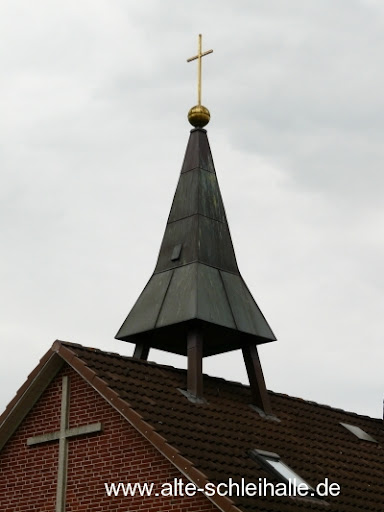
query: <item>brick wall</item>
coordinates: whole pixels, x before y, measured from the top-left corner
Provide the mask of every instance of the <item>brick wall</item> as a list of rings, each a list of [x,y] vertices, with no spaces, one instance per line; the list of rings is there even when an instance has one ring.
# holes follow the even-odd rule
[[[55,508],[58,449],[58,441],[28,447],[26,443],[28,437],[59,430],[62,376],[67,374],[70,378],[70,427],[86,425],[100,421],[103,426],[103,432],[69,440],[67,496],[67,512],[145,512],[149,511],[196,512],[217,512],[217,508],[201,493],[194,497],[123,497],[108,497],[105,491],[104,482],[153,482],[159,486],[164,482],[171,482],[175,478],[180,478],[181,474],[154,448],[69,367],[65,367],[49,386],[0,454],[0,511],[5,512],[53,512]]]

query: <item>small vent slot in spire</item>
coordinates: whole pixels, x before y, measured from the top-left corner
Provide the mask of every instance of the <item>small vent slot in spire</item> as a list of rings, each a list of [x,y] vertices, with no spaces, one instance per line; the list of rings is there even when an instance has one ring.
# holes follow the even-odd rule
[[[172,255],[171,257],[171,261],[175,261],[179,260],[181,254],[182,244],[177,244],[173,249]]]

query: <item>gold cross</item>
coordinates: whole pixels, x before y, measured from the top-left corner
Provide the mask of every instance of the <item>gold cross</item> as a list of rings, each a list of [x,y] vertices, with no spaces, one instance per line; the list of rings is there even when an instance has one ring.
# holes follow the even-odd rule
[[[212,49],[202,53],[202,36],[203,35],[199,34],[198,45],[198,54],[195,56],[188,59],[187,58],[187,62],[190,62],[194,60],[198,59],[198,105],[201,106],[201,58],[204,56],[209,54],[213,52],[213,50]]]

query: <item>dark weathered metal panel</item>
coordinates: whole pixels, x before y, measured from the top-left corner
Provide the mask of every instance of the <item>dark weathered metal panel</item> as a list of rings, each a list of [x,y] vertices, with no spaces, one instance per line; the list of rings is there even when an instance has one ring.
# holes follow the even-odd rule
[[[205,129],[193,129],[191,132],[182,167],[181,173],[187,172],[191,170],[199,167],[211,172],[215,172],[213,161]]]
[[[173,270],[153,275],[149,281],[118,332],[115,338],[120,339],[133,334],[153,329],[167,290]]]
[[[196,318],[197,312],[197,264],[192,264],[175,269],[163,304],[155,327],[162,327]]]
[[[199,261],[208,265],[222,269],[231,272],[238,272],[238,269],[235,256],[229,231],[227,224],[203,216],[199,216],[199,222],[198,239],[199,243],[198,250],[198,257]]]
[[[155,272],[159,272],[179,266],[185,265],[197,260],[198,256],[197,251],[198,246],[197,239],[198,221],[197,216],[192,216],[171,223],[167,225],[161,247]],[[179,260],[172,261],[172,255],[175,246],[180,244],[183,245]]]
[[[199,167],[210,172],[215,173],[214,163],[211,152],[207,135],[205,130],[198,130],[199,140]]]
[[[172,222],[177,220],[198,213],[198,198],[199,176],[200,169],[196,169],[181,175],[180,176],[169,217],[168,222]]]
[[[199,170],[199,192],[198,197],[199,203],[198,210],[201,214],[225,223],[226,219],[221,195],[217,178],[215,173],[208,172],[204,170]]]
[[[267,340],[273,341],[276,339],[272,331],[267,322],[245,284],[241,276],[232,274],[225,272],[221,272],[221,274],[229,301],[237,326],[240,331],[258,336]]]
[[[197,317],[202,320],[227,327],[235,329],[236,327],[223,284],[218,269],[200,264],[198,265],[197,292]]]
[[[181,173],[187,172],[191,170],[199,167],[200,158],[199,157],[199,140],[197,130],[191,130],[182,166]]]
[[[172,222],[185,217],[199,213],[225,223],[226,221],[222,199],[216,174],[198,168],[187,173],[181,174],[179,180],[173,201],[169,217],[168,222]]]

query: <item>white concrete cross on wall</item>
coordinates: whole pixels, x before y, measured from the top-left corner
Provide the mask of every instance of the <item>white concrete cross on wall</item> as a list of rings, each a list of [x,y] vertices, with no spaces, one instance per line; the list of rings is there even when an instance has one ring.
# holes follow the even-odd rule
[[[69,428],[68,424],[69,416],[69,380],[68,376],[63,376],[62,385],[61,411],[60,426],[60,430],[56,432],[41,435],[33,437],[27,439],[27,445],[30,446],[57,440],[59,441],[59,449],[58,472],[57,482],[56,505],[55,512],[65,512],[66,504],[66,489],[68,461],[68,439],[75,437],[102,431],[102,423],[96,423],[79,427]]]

